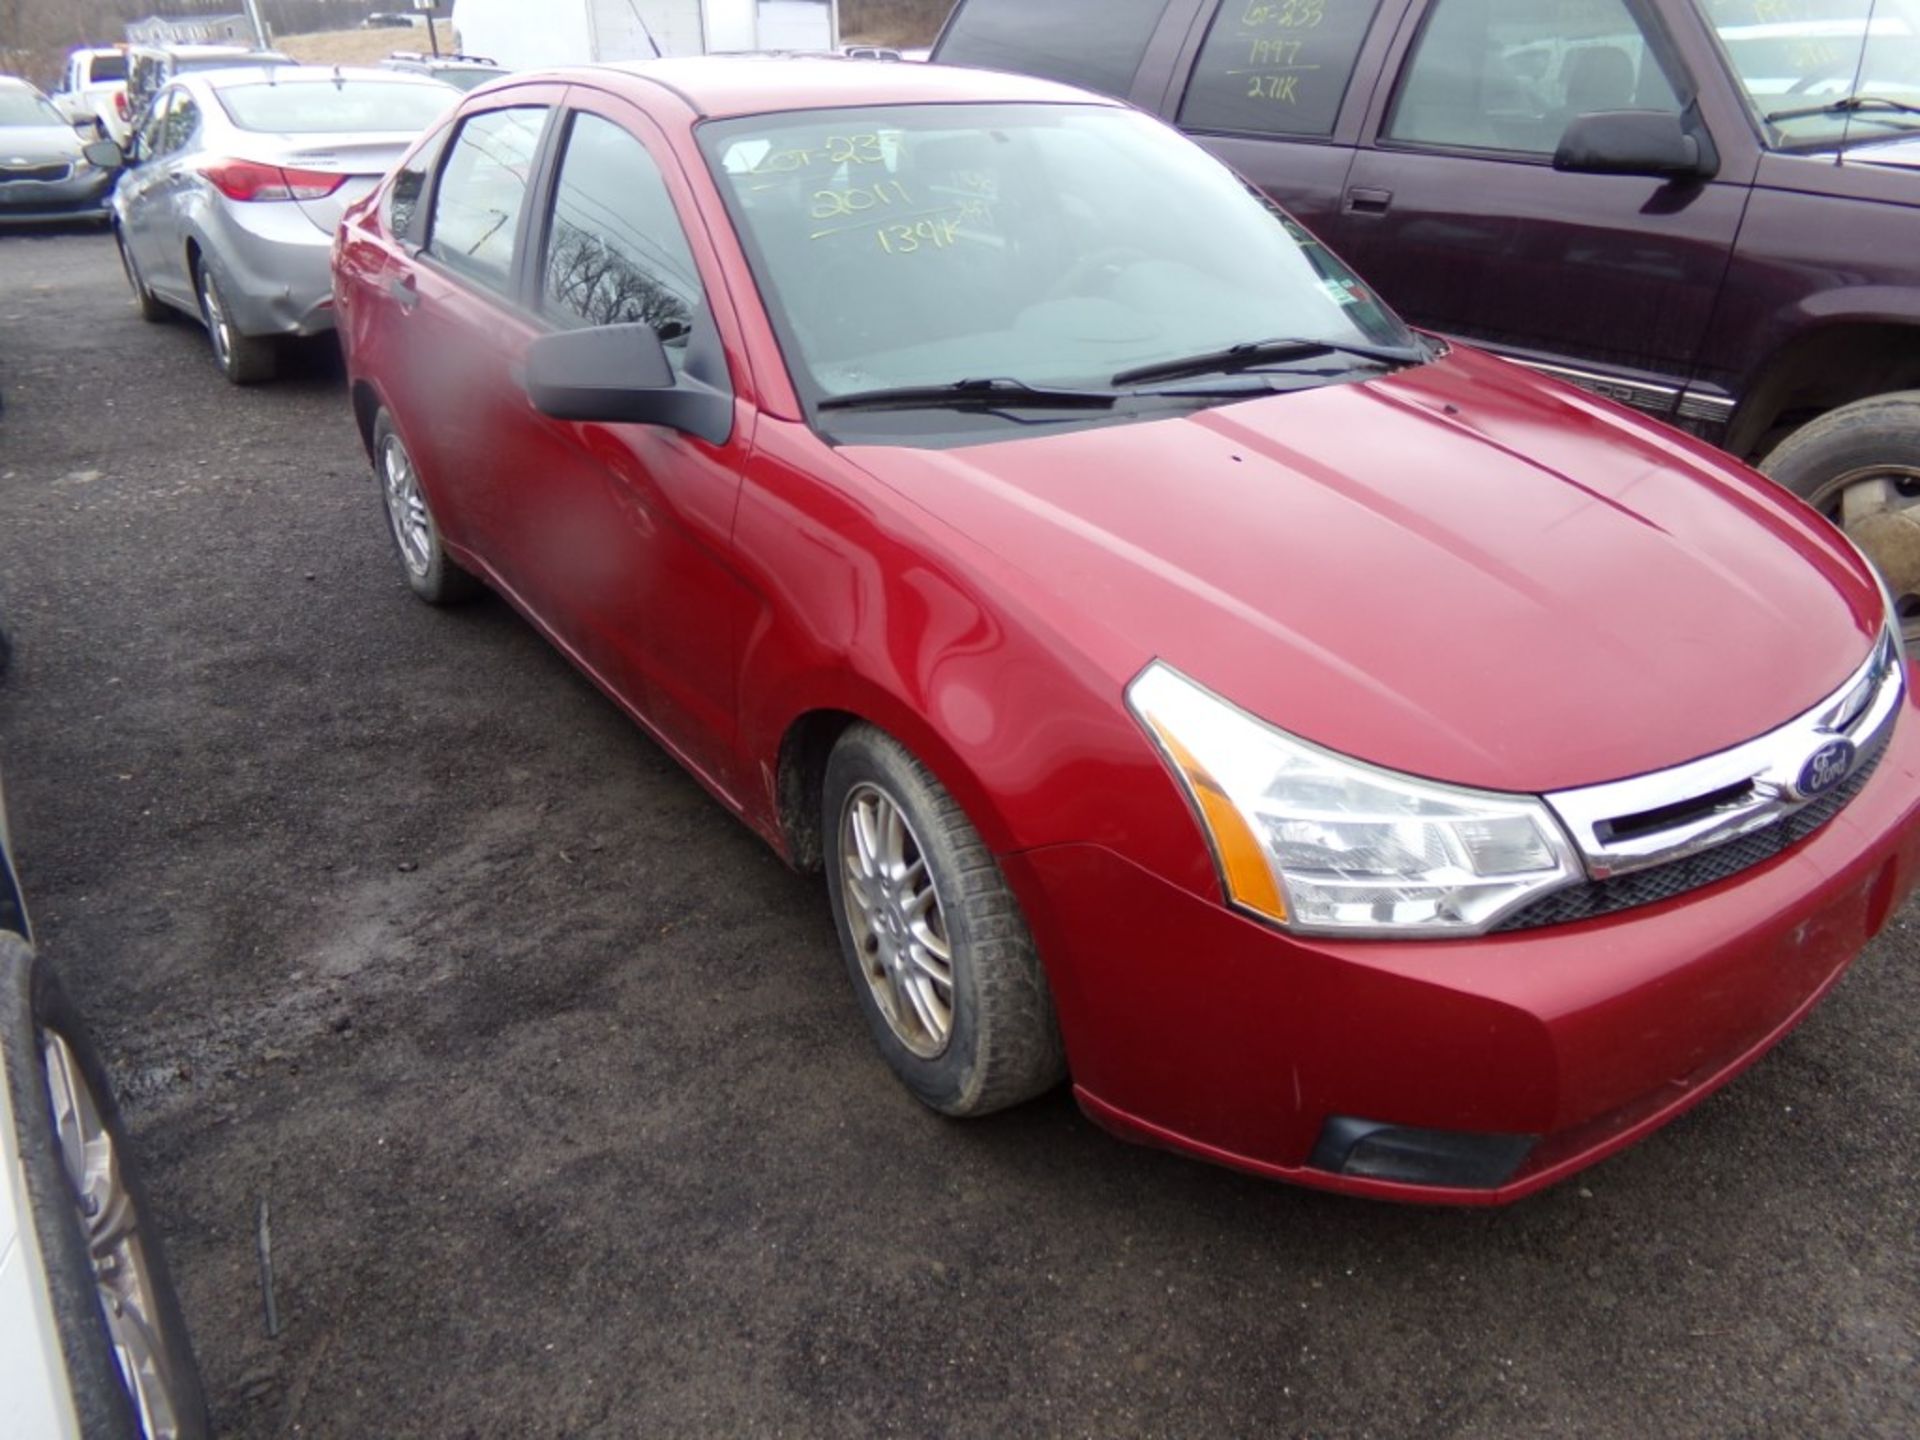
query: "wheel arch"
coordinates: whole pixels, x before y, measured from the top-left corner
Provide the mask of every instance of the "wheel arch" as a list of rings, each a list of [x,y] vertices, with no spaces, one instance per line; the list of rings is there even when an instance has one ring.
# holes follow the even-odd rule
[[[351,384],[350,397],[357,430],[369,460],[374,459],[373,436],[375,421],[384,403],[376,387],[369,381],[363,378],[356,378]]]
[[[1723,445],[1731,453],[1756,462],[1790,431],[1828,411],[1878,394],[1920,388],[1920,314],[1909,318],[1841,317],[1799,332],[1770,355],[1747,387]]]
[[[803,872],[818,871],[825,853],[820,818],[827,758],[842,735],[856,724],[869,724],[891,736],[928,767],[958,802],[991,851],[998,854],[1015,847],[1015,828],[972,763],[957,745],[912,707],[874,686],[856,681],[819,694],[816,700],[794,710],[781,730],[770,787],[776,836],[788,862]]]

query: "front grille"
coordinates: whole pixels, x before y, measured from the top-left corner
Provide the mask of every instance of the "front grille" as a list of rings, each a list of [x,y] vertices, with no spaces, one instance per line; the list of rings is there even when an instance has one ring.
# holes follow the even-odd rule
[[[42,164],[27,165],[13,164],[0,164],[0,182],[23,180],[58,183],[71,177],[72,165],[66,162],[54,162]]]
[[[1590,882],[1554,892],[1506,917],[1493,927],[1495,934],[1584,920],[1672,898],[1731,877],[1780,854],[1822,827],[1862,790],[1886,751],[1884,743],[1864,761],[1843,785],[1772,824],[1713,848],[1675,861],[1606,880]]]

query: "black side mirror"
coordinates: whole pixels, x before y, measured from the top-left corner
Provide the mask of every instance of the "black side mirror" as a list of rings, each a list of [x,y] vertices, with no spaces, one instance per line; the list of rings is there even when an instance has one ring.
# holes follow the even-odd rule
[[[536,408],[550,417],[564,420],[661,425],[695,435],[717,445],[724,443],[732,427],[732,397],[687,375],[676,378],[659,335],[647,324],[624,324],[560,332],[535,339],[528,348],[524,384]]]
[[[1552,162],[1555,170],[1588,173],[1640,175],[1676,179],[1707,179],[1717,172],[1719,158],[1704,130],[1692,125],[1686,115],[1654,111],[1595,112],[1575,117],[1566,127]]]
[[[127,162],[127,157],[116,142],[107,138],[100,138],[84,146],[82,153],[91,164],[102,169],[121,169]]]

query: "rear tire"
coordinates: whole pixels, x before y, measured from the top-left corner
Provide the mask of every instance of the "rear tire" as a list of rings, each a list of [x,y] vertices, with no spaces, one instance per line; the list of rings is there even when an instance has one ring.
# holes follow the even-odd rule
[[[1054,1088],[1067,1072],[1048,984],[1030,933],[996,862],[957,802],[925,766],[891,736],[862,723],[845,732],[828,758],[823,795],[822,830],[830,899],[849,974],[875,1043],[901,1082],[926,1106],[952,1117],[977,1116],[1023,1102]]]
[[[435,606],[468,602],[483,593],[482,583],[447,554],[415,466],[385,407],[375,417],[372,434],[374,469],[388,523],[388,529],[408,585],[420,599]]]
[[[195,286],[216,365],[224,377],[235,385],[251,385],[272,379],[277,369],[278,352],[272,338],[244,335],[237,327],[212,264],[203,258],[195,266]]]
[[[1920,390],[1876,396],[1830,411],[1792,433],[1759,464],[1762,471],[1838,524],[1875,565],[1891,590],[1909,646],[1920,643]]]

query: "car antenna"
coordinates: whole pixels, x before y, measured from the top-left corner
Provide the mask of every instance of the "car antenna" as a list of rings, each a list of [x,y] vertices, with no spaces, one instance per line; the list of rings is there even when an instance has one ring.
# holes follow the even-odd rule
[[[1878,0],[1869,0],[1859,55],[1848,97],[1857,102],[1864,76],[1865,61],[1871,41],[1872,29]],[[1845,157],[1852,116],[1858,103],[1850,104],[1843,115],[1843,128],[1835,158],[1836,168],[1843,166]]]
[[[343,92],[344,86],[344,77],[341,71],[341,65],[337,62],[333,68],[333,80],[337,91]]]

